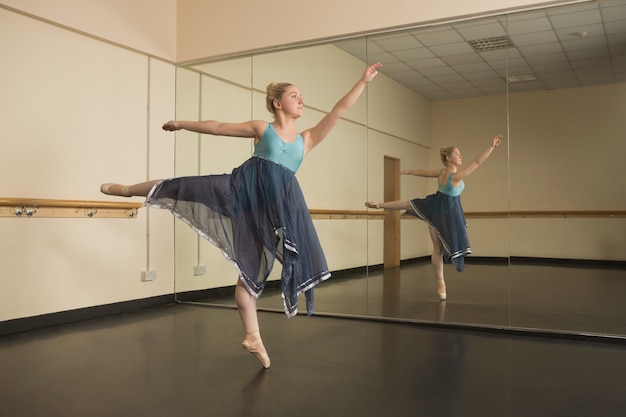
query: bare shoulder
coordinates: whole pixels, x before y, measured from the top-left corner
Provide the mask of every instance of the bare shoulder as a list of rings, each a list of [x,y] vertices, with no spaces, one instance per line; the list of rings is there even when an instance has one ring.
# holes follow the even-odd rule
[[[252,120],[250,121],[241,123],[242,128],[250,133],[250,137],[254,137],[257,141],[264,133],[270,123],[264,120]]]

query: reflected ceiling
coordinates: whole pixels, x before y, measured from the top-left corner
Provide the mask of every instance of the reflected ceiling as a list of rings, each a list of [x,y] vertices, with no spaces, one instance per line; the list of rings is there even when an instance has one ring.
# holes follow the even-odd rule
[[[398,33],[372,36],[366,46],[359,40],[338,42],[337,46],[365,61],[371,63],[379,61],[383,63],[382,72],[425,97],[434,100],[501,94],[506,91],[507,61],[510,80],[509,92],[577,87],[626,81],[626,0],[608,0],[496,17],[441,26],[435,26]],[[509,48],[478,51],[470,44],[477,40],[510,41]]]

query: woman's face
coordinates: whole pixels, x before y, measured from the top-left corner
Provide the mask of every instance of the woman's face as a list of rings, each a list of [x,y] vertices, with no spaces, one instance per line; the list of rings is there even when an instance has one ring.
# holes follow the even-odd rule
[[[454,148],[450,156],[447,157],[448,162],[452,165],[457,166],[461,166],[463,157],[459,149],[458,148]]]
[[[277,104],[277,108],[288,114],[299,118],[302,114],[303,108],[303,99],[301,94],[298,88],[294,86],[289,86],[285,91],[282,97]]]

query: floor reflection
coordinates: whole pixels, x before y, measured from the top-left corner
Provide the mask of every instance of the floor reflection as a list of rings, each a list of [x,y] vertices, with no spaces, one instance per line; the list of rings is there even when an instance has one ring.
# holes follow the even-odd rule
[[[261,369],[249,383],[244,388],[242,392],[242,400],[243,408],[242,417],[250,417],[261,416],[263,415],[262,402],[268,383],[269,373],[266,369]]]
[[[336,274],[315,289],[316,312],[348,315],[384,317],[443,323],[544,330],[626,336],[626,303],[622,302],[626,290],[626,275],[623,268],[595,267],[576,265],[544,264],[504,264],[468,262],[465,272],[459,273],[446,264],[447,301],[442,303],[438,299],[435,280],[429,262],[410,263],[397,268],[371,269],[368,274]],[[260,309],[282,309],[281,293],[269,287],[257,302]],[[233,304],[232,297],[205,300],[212,303]]]

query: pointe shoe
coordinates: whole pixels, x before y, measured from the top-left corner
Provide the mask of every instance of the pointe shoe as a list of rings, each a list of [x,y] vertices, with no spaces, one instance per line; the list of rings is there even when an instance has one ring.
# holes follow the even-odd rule
[[[437,290],[439,297],[441,301],[445,301],[447,297],[446,290],[446,285],[444,281],[438,281],[437,284]]]
[[[380,209],[380,207],[378,203],[370,202],[369,201],[365,203],[365,206],[369,208],[376,209]]]
[[[119,196],[130,197],[129,187],[127,186],[123,186],[119,184],[111,183],[104,183],[103,185],[102,183],[100,190],[103,194]],[[118,184],[121,188],[121,194],[114,193],[111,189],[113,186],[117,186]]]
[[[243,349],[250,353],[260,362],[262,366],[266,369],[270,367],[270,359],[268,355],[264,349],[262,351],[263,345],[261,339],[257,339],[253,341],[245,340],[242,343]]]

